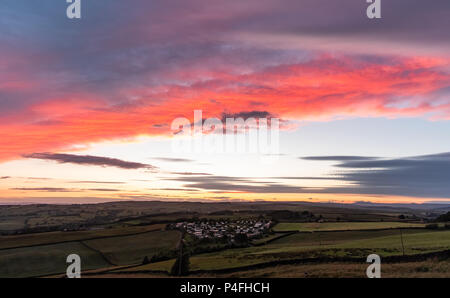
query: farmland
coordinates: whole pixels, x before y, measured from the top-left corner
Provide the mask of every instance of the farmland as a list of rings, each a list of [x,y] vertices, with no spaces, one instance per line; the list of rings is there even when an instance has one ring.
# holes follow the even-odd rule
[[[383,229],[406,228],[423,228],[424,224],[415,223],[395,222],[343,222],[321,223],[279,223],[273,230],[277,232],[294,231],[304,231],[308,232],[319,231],[357,230],[366,230]]]
[[[378,254],[386,264],[385,274],[390,277],[421,276],[444,277],[448,272],[450,241],[450,230],[443,222],[430,229],[428,211],[397,208],[375,209],[350,208],[325,205],[282,204],[186,204],[178,203],[165,205],[159,201],[151,204],[134,204],[126,203],[122,206],[131,210],[121,210],[120,204],[79,206],[74,209],[84,212],[75,226],[73,212],[47,206],[7,207],[1,210],[3,227],[8,227],[6,235],[0,236],[0,277],[23,277],[64,276],[67,267],[66,258],[69,254],[77,253],[82,259],[82,275],[87,277],[168,276],[178,254],[178,247],[182,242],[189,254],[189,275],[196,277],[215,276],[258,277],[362,277],[366,267],[365,258],[370,254]],[[200,238],[188,232],[181,223],[190,223],[197,229],[205,229]],[[231,226],[247,231],[250,238],[244,237],[236,243]],[[260,234],[251,237],[251,228],[261,222],[268,223],[268,227]],[[62,225],[53,226],[54,221],[47,218],[61,213],[69,215]],[[214,237],[211,227],[227,230],[219,237]],[[42,233],[35,229],[38,222],[50,224]],[[29,229],[18,228],[22,220],[35,228]],[[117,218],[107,219],[114,214],[122,214]],[[280,205],[286,210],[273,210]],[[10,214],[4,210],[14,210]],[[343,218],[352,218],[344,222]]]
[[[272,262],[304,259],[321,258],[330,260],[334,258],[363,258],[372,253],[378,254],[382,257],[399,256],[403,254],[399,230],[385,230],[381,231],[361,231],[314,233],[299,233],[278,239],[266,245],[232,249],[217,252],[195,255],[190,258],[192,271],[218,271],[226,269],[240,268]],[[450,249],[450,231],[429,231],[403,230],[402,234],[406,255],[429,253]],[[172,260],[119,270],[123,272],[169,271],[174,261]]]
[[[161,225],[156,226],[120,229],[115,229],[108,231],[90,231],[74,232],[70,232],[67,236],[62,233],[44,233],[44,235],[35,234],[11,237],[7,236],[2,237],[8,244],[15,247],[19,244],[23,247],[13,248],[4,248],[0,250],[0,277],[30,277],[57,274],[65,272],[67,266],[66,261],[67,256],[74,253],[78,254],[82,260],[82,269],[87,270],[111,267],[117,265],[141,263],[145,256],[150,257],[155,254],[174,250],[180,237],[179,233],[175,231],[161,231]],[[82,240],[87,238],[91,240]]]
[[[156,224],[154,225],[118,228],[101,230],[82,231],[58,232],[37,233],[13,236],[0,236],[0,250],[9,248],[29,246],[34,246],[62,242],[67,242],[79,240],[88,240],[93,238],[110,237],[125,235],[144,233],[163,229],[165,225],[161,224]]]
[[[104,260],[100,254],[87,248],[79,242],[71,242],[61,244],[49,245],[37,247],[29,247],[0,251],[0,277],[30,277],[46,275],[65,272],[67,266],[66,261],[66,257],[72,253],[76,253],[83,259],[83,268],[87,270],[102,267],[107,267],[109,264]]]
[[[200,273],[193,276],[201,277],[240,278],[256,278],[260,277],[269,278],[296,278],[300,277],[305,278],[365,278],[365,271],[368,264],[360,263],[351,263],[336,262],[332,263],[301,264],[287,265],[280,265],[258,269],[237,271],[238,272],[208,274]],[[384,278],[450,278],[450,261],[446,261],[431,259],[426,261],[412,262],[401,262],[393,264],[390,263],[382,265],[382,272],[381,276]],[[126,278],[126,275],[121,276]]]
[[[261,247],[254,247],[231,250],[224,252],[207,254],[191,257],[192,270],[207,270],[224,269],[234,267],[241,267],[266,262],[297,258],[340,257],[358,257],[363,258],[372,253],[376,253],[382,256],[401,255],[402,251],[400,239],[399,235],[390,234],[382,235],[364,235],[360,234],[346,235],[340,235],[342,238],[337,235],[327,235],[328,237],[321,245],[319,236],[315,239],[305,239],[303,234],[297,234],[283,238]],[[412,232],[406,233],[404,241],[407,245],[406,254],[423,253],[437,251],[450,248],[450,232],[438,232],[416,233]],[[341,240],[346,237],[348,240]]]
[[[155,232],[137,235],[89,240],[84,242],[89,247],[102,252],[112,264],[123,265],[141,263],[144,257],[150,257],[165,250],[175,249],[175,247],[180,238],[180,233],[176,231],[153,231]]]

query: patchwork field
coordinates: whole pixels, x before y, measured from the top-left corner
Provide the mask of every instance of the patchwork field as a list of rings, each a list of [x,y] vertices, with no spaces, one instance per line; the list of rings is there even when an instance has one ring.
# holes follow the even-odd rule
[[[311,258],[334,258],[338,257],[357,258],[363,258],[372,253],[378,254],[382,257],[393,256],[399,256],[403,254],[401,238],[402,236],[406,255],[428,253],[450,249],[450,231],[402,230],[394,230],[371,231],[318,232],[314,233],[297,233],[274,241],[266,245],[224,250],[217,252],[195,255],[190,258],[191,267],[192,271],[204,270],[209,271],[243,267],[258,264],[284,260],[289,260]],[[160,270],[169,271],[174,261],[160,262],[123,270],[127,272]]]
[[[155,224],[155,225],[127,227],[99,230],[80,231],[68,232],[57,232],[37,233],[21,235],[7,236],[0,236],[0,250],[3,249],[18,247],[32,246],[62,242],[66,242],[82,240],[86,240],[94,238],[122,236],[124,235],[144,233],[163,229],[166,225],[162,224]]]
[[[168,275],[174,263],[182,232],[173,228],[181,221],[209,223],[235,221],[239,224],[261,218],[276,225],[252,236],[249,230],[244,232],[247,236],[228,230],[223,238],[209,233],[209,228],[201,227],[203,234],[210,237],[196,238],[188,230],[184,237],[185,247],[192,253],[189,259],[189,275],[193,277],[217,276],[252,277],[364,277],[367,255],[374,253],[379,254],[385,261],[383,274],[387,277],[448,277],[449,265],[450,231],[444,221],[439,222],[429,217],[433,212],[397,207],[366,209],[359,207],[285,203],[170,203],[164,202],[128,203],[58,206],[39,205],[29,206],[0,206],[0,277],[37,277],[46,276],[63,277],[67,268],[66,257],[70,254],[79,254],[82,260],[82,275],[86,277],[163,277]],[[435,224],[427,229],[420,222]],[[436,215],[445,211],[435,210]]]
[[[67,267],[66,260],[67,256],[74,253],[78,254],[82,260],[82,269],[86,270],[110,266],[100,254],[92,250],[77,242],[70,242],[68,243],[58,244],[35,247],[30,247],[0,251],[0,278],[5,277],[32,277],[60,273],[65,272]]]
[[[66,235],[62,233],[46,233],[42,239],[35,235],[28,235],[23,239],[19,236],[14,236],[14,241],[10,240],[9,245],[38,242],[40,244],[18,248],[0,249],[0,277],[30,277],[63,273],[67,269],[66,258],[69,254],[78,254],[81,258],[83,271],[87,270],[110,267],[116,264],[123,264],[128,265],[141,263],[145,256],[150,257],[156,253],[175,249],[181,234],[177,231],[162,231],[160,226],[149,226],[136,229],[126,229],[120,233],[127,233],[140,231],[141,233],[123,236],[117,231],[77,232],[81,234],[78,236],[76,232]],[[92,237],[98,237],[97,239],[82,241],[73,241],[43,245],[42,242],[47,240],[52,243],[73,238],[82,239],[87,236]]]
[[[118,265],[137,264],[141,263],[146,256],[149,258],[155,254],[168,250],[174,250],[180,238],[180,233],[177,231],[154,231],[154,232],[136,235],[110,238],[106,238],[86,241],[83,242],[88,246],[103,253],[106,258],[112,263]]]

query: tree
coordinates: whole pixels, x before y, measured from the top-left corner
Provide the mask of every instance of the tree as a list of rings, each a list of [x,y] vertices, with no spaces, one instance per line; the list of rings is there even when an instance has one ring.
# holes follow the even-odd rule
[[[427,229],[434,229],[432,230],[437,229],[439,228],[438,224],[434,223],[430,224],[428,224],[424,227]]]
[[[436,221],[441,222],[446,222],[450,221],[450,212],[445,213],[447,214],[443,214],[439,216],[436,220]]]
[[[150,261],[148,257],[149,256],[145,256],[142,262],[143,265],[151,263],[150,262]]]

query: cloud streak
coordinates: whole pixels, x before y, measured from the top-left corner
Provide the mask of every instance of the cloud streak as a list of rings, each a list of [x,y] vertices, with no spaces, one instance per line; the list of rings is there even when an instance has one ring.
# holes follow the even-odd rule
[[[19,188],[11,188],[11,190],[25,191],[29,192],[30,191],[49,192],[79,192],[79,190],[70,189],[66,188],[46,187],[32,188],[28,188],[23,187]]]
[[[334,165],[342,170],[338,174],[331,177],[335,180],[344,181],[352,184],[352,186],[334,187],[327,188],[324,192],[331,193],[345,193],[366,194],[393,195],[417,197],[438,198],[450,198],[450,163],[450,153],[442,153],[440,154],[386,159],[386,158],[359,160],[346,160]]]
[[[359,161],[357,160],[364,161],[376,159],[379,159],[375,157],[357,156],[308,156],[304,157],[300,157],[300,159],[306,160],[317,161]]]
[[[157,168],[153,166],[148,164],[126,161],[114,158],[104,157],[85,155],[63,154],[55,153],[35,153],[23,155],[25,158],[29,158],[38,159],[44,160],[55,161],[59,163],[68,163],[72,164],[97,166],[108,167],[115,167],[123,169],[148,169],[153,170]]]
[[[216,192],[274,193],[311,194],[350,194],[414,197],[423,198],[450,198],[450,153],[437,154],[399,158],[366,157],[360,156],[315,156],[307,157],[307,160],[316,161],[336,161],[335,167],[339,170],[330,175],[319,177],[266,177],[263,182],[259,178],[220,176],[186,176],[164,179],[171,181],[179,181],[184,183],[184,187]],[[342,186],[311,187],[274,182],[280,180],[298,181],[309,180],[322,180],[342,184]]]
[[[192,162],[195,160],[183,158],[177,158],[161,157],[156,157],[151,159],[165,162]]]

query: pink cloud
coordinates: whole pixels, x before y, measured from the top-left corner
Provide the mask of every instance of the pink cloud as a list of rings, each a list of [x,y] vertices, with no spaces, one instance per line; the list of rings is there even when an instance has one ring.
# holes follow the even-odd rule
[[[38,102],[15,114],[14,120],[0,125],[0,161],[17,158],[24,154],[71,149],[76,144],[133,137],[137,135],[170,135],[169,127],[173,119],[182,116],[192,119],[194,109],[203,109],[203,117],[219,117],[224,113],[239,113],[245,111],[263,110],[284,119],[313,120],[325,121],[339,117],[401,117],[408,116],[449,118],[450,104],[444,101],[433,103],[434,93],[450,85],[450,74],[439,70],[448,66],[450,61],[434,58],[400,58],[389,64],[369,62],[348,57],[336,57],[324,55],[306,62],[269,67],[246,74],[237,74],[232,71],[210,71],[207,77],[198,75],[196,65],[192,65],[181,72],[167,73],[170,77],[182,81],[189,72],[191,80],[189,84],[164,84],[146,87],[143,83],[132,86],[127,85],[117,89],[118,95],[136,99],[122,106],[109,105],[107,100],[93,92],[78,92],[74,90],[65,90],[65,96]],[[199,73],[205,71],[200,68]]]

